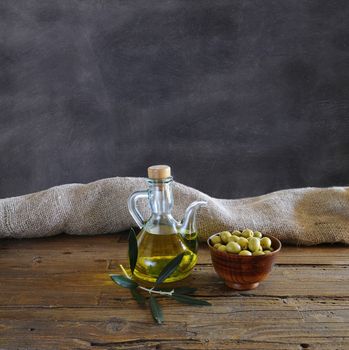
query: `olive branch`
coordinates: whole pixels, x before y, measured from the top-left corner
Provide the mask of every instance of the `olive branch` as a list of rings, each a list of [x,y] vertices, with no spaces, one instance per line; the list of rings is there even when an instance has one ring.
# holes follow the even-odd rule
[[[149,302],[151,312],[154,319],[159,325],[164,321],[162,309],[155,296],[164,296],[169,297],[181,303],[193,305],[207,306],[211,305],[209,302],[186,295],[194,293],[197,289],[190,287],[179,287],[163,290],[159,289],[159,285],[172,275],[181,262],[184,255],[184,253],[179,254],[164,267],[157,278],[153,287],[149,288],[139,285],[134,279],[134,270],[137,264],[138,252],[138,247],[135,230],[131,228],[129,233],[128,246],[129,264],[130,266],[131,276],[121,264],[120,267],[124,275],[115,275],[111,274],[110,277],[117,285],[129,289],[132,296],[138,304],[144,306]],[[146,297],[138,291],[147,292],[149,296],[148,301]]]

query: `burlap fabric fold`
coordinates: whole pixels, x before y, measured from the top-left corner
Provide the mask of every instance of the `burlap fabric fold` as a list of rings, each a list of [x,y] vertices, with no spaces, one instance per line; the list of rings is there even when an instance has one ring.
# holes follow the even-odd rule
[[[343,187],[290,189],[255,197],[229,200],[213,198],[199,191],[175,182],[173,186],[175,203],[174,216],[178,219],[182,218],[185,209],[193,200],[206,200],[209,205],[199,210],[197,223],[200,239],[204,240],[211,234],[226,229],[247,228],[256,229],[275,236],[285,243],[304,245],[313,245],[321,243],[336,242],[349,243],[349,187]],[[101,180],[86,184],[71,184],[54,187],[41,192],[0,200],[0,237],[24,238],[50,236],[62,233],[81,235],[90,235],[123,231],[135,224],[127,209],[127,199],[132,192],[148,188],[144,178],[115,177]],[[146,202],[140,202],[140,208],[146,216],[150,214]]]

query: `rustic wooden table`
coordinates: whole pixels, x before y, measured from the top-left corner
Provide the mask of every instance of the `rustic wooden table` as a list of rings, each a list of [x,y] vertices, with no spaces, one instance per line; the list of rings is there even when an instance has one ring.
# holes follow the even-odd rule
[[[349,349],[349,259],[348,248],[341,246],[332,247],[326,246],[306,248],[284,247],[270,277],[255,290],[246,292],[228,290],[212,269],[208,249],[201,247],[198,266],[184,284],[198,287],[197,295],[211,302],[212,307],[195,307],[179,304],[171,300],[161,299],[166,323],[158,325],[153,322],[149,310],[140,308],[130,296],[129,291],[115,285],[109,278],[108,273],[119,273],[118,263],[127,264],[127,243],[124,235],[109,235],[90,237],[71,237],[62,235],[54,238],[22,240],[0,240],[0,349],[70,349],[309,349]]]

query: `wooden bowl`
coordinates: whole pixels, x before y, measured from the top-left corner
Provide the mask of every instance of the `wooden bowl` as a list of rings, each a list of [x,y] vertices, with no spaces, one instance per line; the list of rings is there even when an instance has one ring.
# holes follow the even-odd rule
[[[220,251],[214,248],[211,244],[211,238],[219,233],[210,236],[207,242],[210,250],[212,262],[215,270],[219,276],[223,279],[228,287],[238,290],[248,290],[256,288],[262,280],[266,279],[272,269],[275,259],[281,248],[281,242],[275,237],[268,235],[263,235],[263,237],[270,237],[274,251],[266,255],[248,256],[243,256]]]

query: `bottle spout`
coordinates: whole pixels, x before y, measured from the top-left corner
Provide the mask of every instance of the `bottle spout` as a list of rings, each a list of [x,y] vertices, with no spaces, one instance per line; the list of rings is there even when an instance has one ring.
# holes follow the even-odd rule
[[[182,232],[188,231],[195,232],[196,230],[196,214],[198,209],[203,206],[207,205],[207,201],[195,201],[189,205],[185,212],[183,220],[181,222],[181,228]]]

